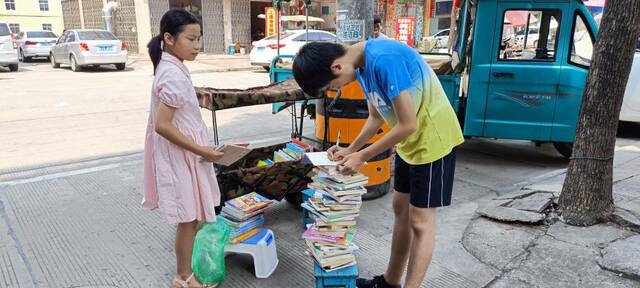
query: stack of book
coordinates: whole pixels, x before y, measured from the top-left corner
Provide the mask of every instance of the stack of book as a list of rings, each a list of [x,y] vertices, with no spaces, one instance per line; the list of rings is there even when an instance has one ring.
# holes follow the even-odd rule
[[[319,265],[326,271],[331,271],[349,266],[356,265],[355,251],[359,248],[353,242],[356,221],[362,203],[361,196],[367,191],[363,186],[367,184],[368,178],[361,174],[347,176],[338,174],[334,167],[315,167],[316,175],[308,187],[315,190],[315,195],[301,205],[309,212],[315,220],[313,224],[308,225],[307,229],[302,236],[305,240],[308,247],[308,251]]]
[[[243,241],[258,233],[264,224],[264,213],[269,206],[274,202],[269,200],[257,193],[254,192],[225,202],[219,218],[226,222],[231,228],[230,238],[230,243],[238,243]]]
[[[311,146],[296,139],[292,139],[292,142],[286,144],[286,146],[282,149],[275,151],[274,150],[273,159],[267,159],[259,161],[257,167],[265,166],[269,166],[273,164],[273,163],[291,161],[296,161],[302,159],[305,155],[305,153],[311,151]]]

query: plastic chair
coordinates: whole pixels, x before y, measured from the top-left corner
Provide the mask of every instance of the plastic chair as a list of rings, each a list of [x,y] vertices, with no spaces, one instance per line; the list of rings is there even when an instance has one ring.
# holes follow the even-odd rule
[[[245,254],[249,255],[253,258],[255,273],[256,278],[268,278],[275,270],[279,262],[277,255],[276,244],[274,234],[270,229],[262,228],[262,230],[250,238],[238,244],[228,244],[225,248],[225,255],[230,254]]]

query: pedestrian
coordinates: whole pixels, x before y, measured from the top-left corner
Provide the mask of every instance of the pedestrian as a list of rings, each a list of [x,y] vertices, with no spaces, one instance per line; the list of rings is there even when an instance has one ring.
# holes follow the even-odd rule
[[[373,33],[371,38],[376,39],[389,39],[389,37],[387,36],[382,32],[383,30],[382,20],[380,16],[378,15],[374,15],[374,20]]]
[[[463,136],[456,116],[435,73],[414,49],[400,42],[392,40],[375,40],[358,43],[349,48],[333,43],[309,43],[301,48],[293,64],[294,78],[306,93],[313,95],[327,89],[337,89],[357,79],[367,98],[369,116],[358,136],[347,148],[331,147],[328,152],[330,158],[338,161],[338,170],[347,175],[359,171],[366,161],[398,144],[394,171],[394,191],[393,195],[394,225],[390,257],[386,272],[371,279],[357,279],[357,287],[400,287],[402,275],[408,266],[404,287],[415,288],[421,285],[431,260],[435,243],[436,207],[450,206],[455,164],[455,147],[463,142]],[[392,129],[377,141],[363,149],[385,121]]]
[[[150,111],[145,144],[144,173],[144,192],[143,207],[147,209],[159,208],[166,222],[177,225],[175,247],[177,272],[172,284],[172,288],[195,287],[203,287],[193,275],[191,268],[191,260],[194,240],[199,222],[205,221],[211,222],[216,220],[215,207],[220,206],[220,193],[212,163],[223,155],[209,145],[208,129],[204,122],[200,113],[198,102],[189,71],[182,61],[194,61],[200,49],[200,25],[197,17],[181,8],[165,12],[160,23],[160,34],[154,37],[148,44],[148,51],[154,67],[154,78],[152,90]]]

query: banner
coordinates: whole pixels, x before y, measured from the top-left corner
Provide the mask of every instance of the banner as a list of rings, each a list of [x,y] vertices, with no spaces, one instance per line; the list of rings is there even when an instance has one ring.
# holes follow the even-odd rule
[[[276,26],[278,22],[277,15],[277,11],[275,7],[265,7],[265,37],[273,36],[276,35],[277,31],[277,26]]]
[[[396,21],[396,40],[404,43],[410,46],[410,47],[414,47],[414,41],[415,17],[398,17]]]

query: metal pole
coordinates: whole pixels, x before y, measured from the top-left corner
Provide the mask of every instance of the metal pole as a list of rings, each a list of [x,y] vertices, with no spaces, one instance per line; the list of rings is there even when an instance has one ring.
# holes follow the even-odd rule
[[[306,18],[305,21],[306,37],[305,42],[308,43],[309,37],[309,10],[310,0],[305,0],[305,14]]]

